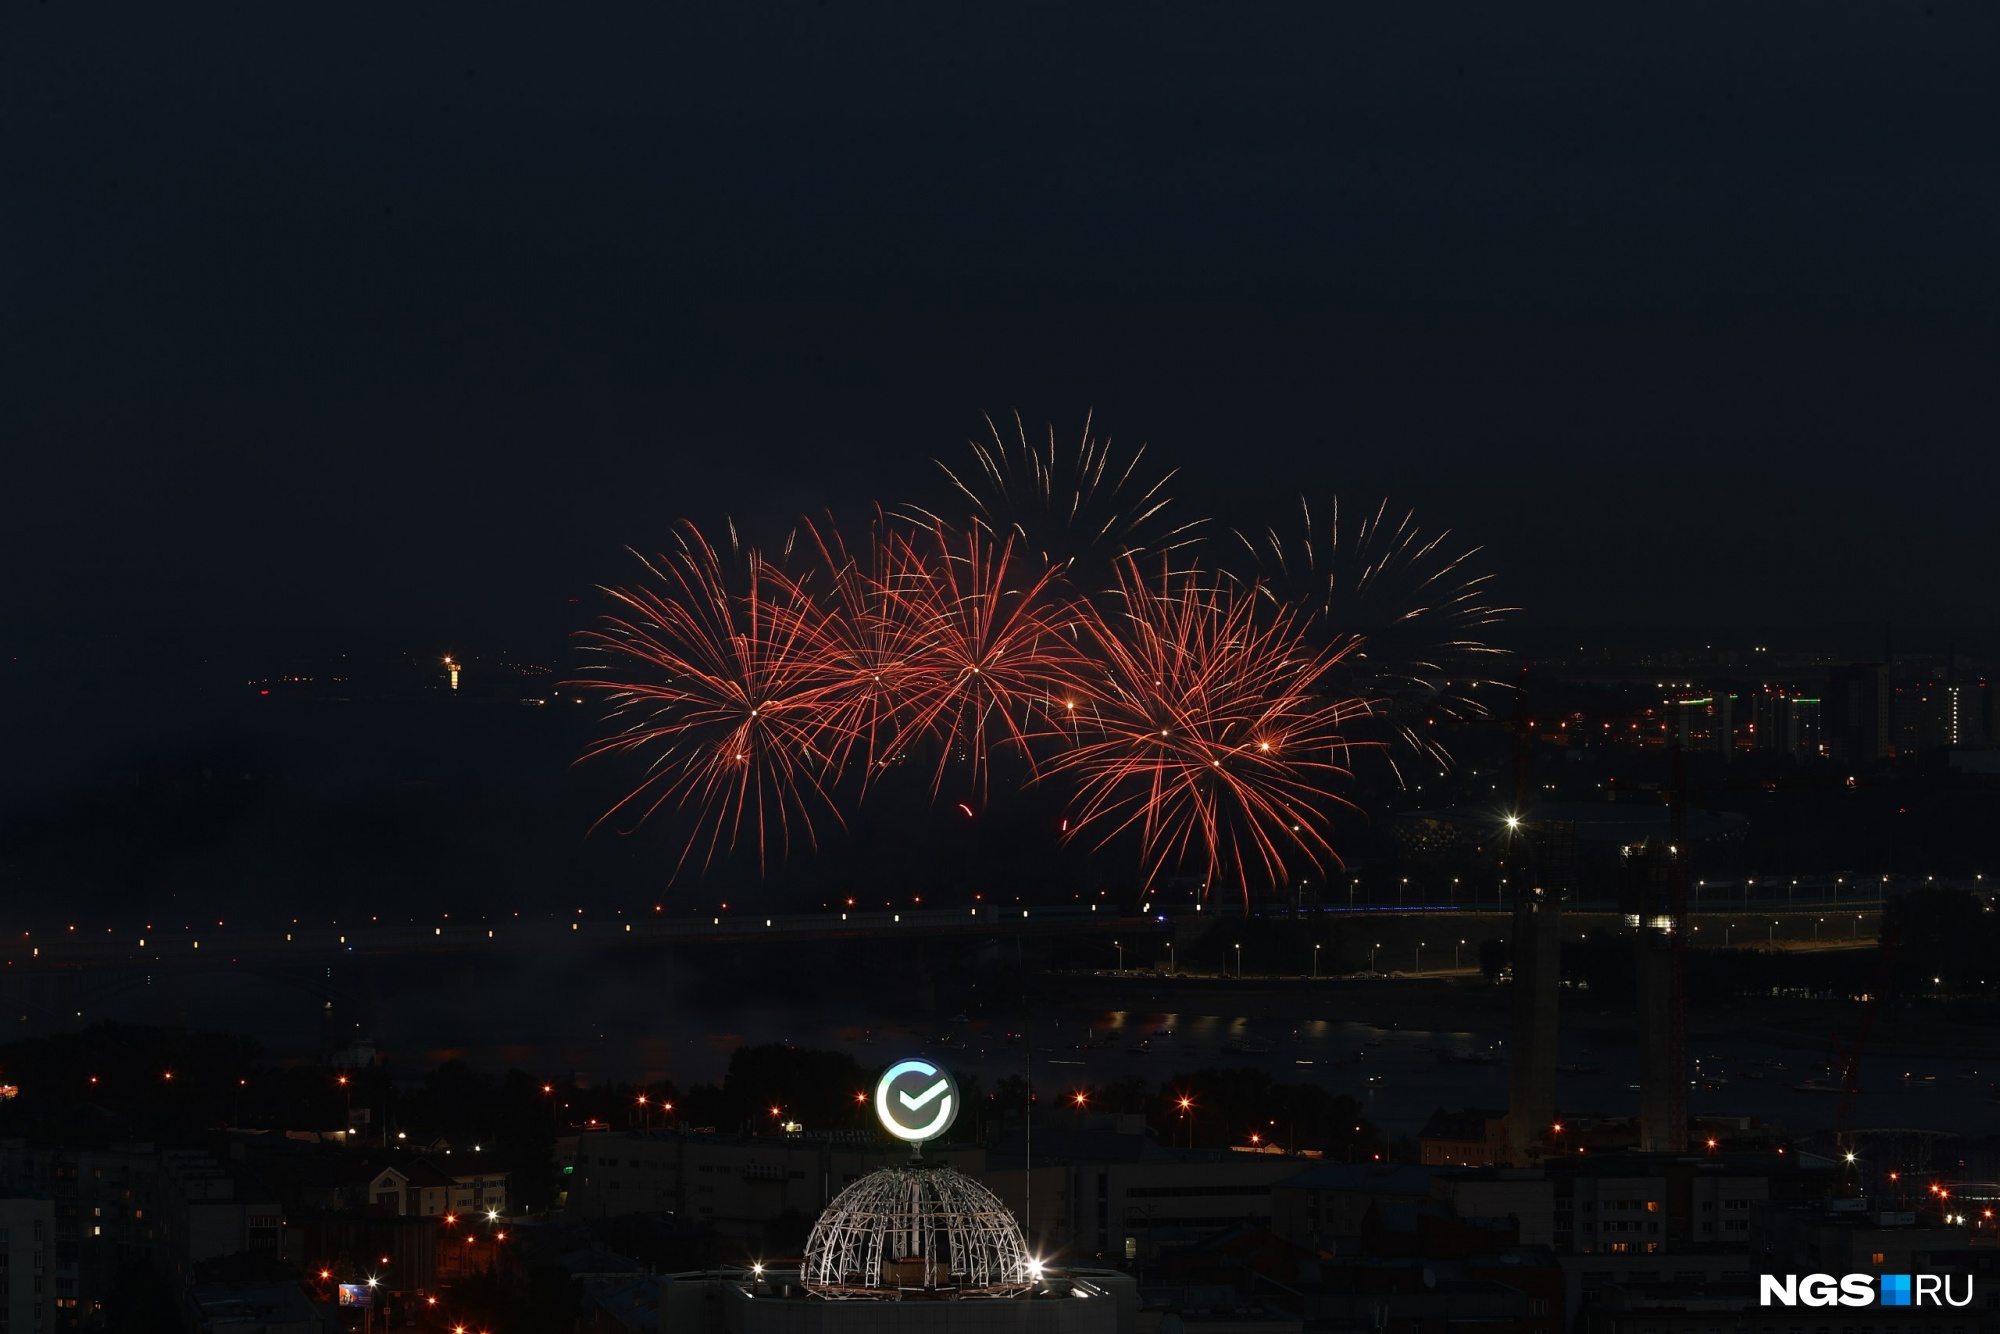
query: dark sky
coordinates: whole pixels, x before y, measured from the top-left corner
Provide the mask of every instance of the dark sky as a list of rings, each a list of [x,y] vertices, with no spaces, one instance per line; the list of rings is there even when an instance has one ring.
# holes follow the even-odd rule
[[[1481,542],[1535,622],[1782,627],[1882,621],[1993,628],[2000,290],[2000,9],[1977,4],[1632,6],[1051,4],[974,7],[844,4],[300,8],[10,4],[0,20],[0,623],[17,644],[192,633],[503,643],[559,625],[564,599],[626,572],[620,544],[654,545],[679,514],[770,520],[808,506],[935,493],[927,458],[960,449],[984,410],[1100,426],[1184,469],[1186,504],[1242,520],[1284,510],[1299,490],[1394,496]]]

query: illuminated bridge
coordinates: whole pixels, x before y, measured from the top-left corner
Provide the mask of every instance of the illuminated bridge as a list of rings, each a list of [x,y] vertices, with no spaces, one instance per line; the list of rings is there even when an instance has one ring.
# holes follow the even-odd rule
[[[166,964],[179,968],[242,962],[269,963],[350,957],[611,949],[711,943],[743,944],[878,939],[1117,937],[1181,937],[1242,919],[1229,904],[1210,904],[1204,914],[1183,906],[1164,912],[1137,914],[1104,905],[1030,905],[762,914],[737,911],[704,915],[590,916],[314,925],[271,928],[216,925],[131,932],[77,930],[15,937],[0,945],[0,974]],[[1760,931],[1767,941],[1808,939],[1873,936],[1882,900],[1876,897],[1815,897],[1703,905],[1692,918],[1706,930],[1701,942],[1752,943]],[[1329,917],[1440,932],[1468,929],[1503,934],[1510,918],[1489,902],[1256,909],[1266,919]],[[1617,927],[1625,915],[1605,905],[1579,904],[1564,913],[1566,928]]]
[[[1001,907],[985,905],[967,908],[828,912],[767,915],[733,912],[701,917],[577,917],[567,920],[509,918],[495,921],[299,926],[287,928],[185,927],[148,933],[66,932],[45,939],[24,935],[0,946],[0,968],[18,971],[171,962],[180,966],[248,961],[268,962],[348,955],[380,956],[448,952],[613,948],[704,943],[788,942],[850,938],[1033,936],[1165,932],[1164,918],[1133,916],[1087,905]]]

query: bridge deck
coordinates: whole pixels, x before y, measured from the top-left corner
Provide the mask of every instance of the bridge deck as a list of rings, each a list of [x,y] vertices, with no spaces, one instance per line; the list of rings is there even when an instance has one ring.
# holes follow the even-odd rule
[[[182,929],[145,934],[66,933],[40,941],[25,935],[0,946],[0,966],[14,971],[128,965],[169,960],[182,964],[359,955],[651,946],[696,942],[735,943],[914,937],[1105,935],[1123,933],[1135,939],[1174,933],[1175,923],[1186,924],[1192,913],[1133,915],[1098,905],[1003,907],[984,905],[970,908],[831,912],[759,915],[737,912],[700,917],[670,916],[480,921],[307,927]],[[1325,907],[1301,911],[1261,910],[1259,916],[1442,919],[1504,923],[1508,915],[1490,906],[1452,905]],[[1782,920],[1832,914],[1871,915],[1880,909],[1878,901],[1850,899],[1832,903],[1755,905],[1698,911],[1696,921]],[[1580,924],[1617,925],[1624,915],[1587,904],[1565,914]],[[1213,918],[1224,921],[1237,917],[1227,905],[1211,905]]]

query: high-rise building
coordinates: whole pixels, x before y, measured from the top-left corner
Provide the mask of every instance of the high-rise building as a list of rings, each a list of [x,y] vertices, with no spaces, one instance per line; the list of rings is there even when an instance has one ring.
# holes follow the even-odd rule
[[[1978,729],[1978,718],[1971,691],[1957,685],[1932,681],[1922,681],[1895,687],[1892,698],[1893,739],[1897,754],[1917,754],[1957,746],[1972,740]]]
[[[1687,754],[1709,753],[1728,758],[1734,750],[1734,697],[1725,692],[1715,692],[1707,695],[1677,697],[1668,701],[1666,707],[1670,736]]]
[[[55,1223],[55,1203],[46,1199],[13,1198],[0,1200],[0,1326],[10,1334],[47,1334],[55,1326],[55,1292],[53,1254]]]
[[[1819,758],[1825,751],[1822,726],[1822,700],[1815,696],[1794,695],[1788,698],[1780,715],[1779,744],[1785,752],[1799,758]]]
[[[1830,756],[1852,763],[1869,763],[1891,755],[1891,701],[1889,668],[1882,663],[1861,663],[1831,668],[1829,688],[1822,698],[1823,738]]]
[[[1765,686],[1752,697],[1752,745],[1756,750],[1799,758],[1816,758],[1822,753],[1821,699],[1789,688]]]

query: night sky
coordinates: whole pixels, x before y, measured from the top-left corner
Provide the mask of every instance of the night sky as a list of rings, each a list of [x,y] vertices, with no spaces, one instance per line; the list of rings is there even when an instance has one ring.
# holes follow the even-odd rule
[[[1986,4],[1608,7],[1092,5],[945,7],[875,4],[207,10],[10,4],[0,23],[0,625],[16,649],[217,639],[492,646],[553,640],[571,599],[630,572],[620,545],[657,546],[674,517],[734,513],[764,529],[807,507],[941,496],[929,458],[958,453],[985,411],[1101,428],[1183,470],[1183,504],[1243,523],[1286,511],[1297,493],[1390,496],[1484,544],[1530,624],[1785,628],[1882,622],[1992,630],[2000,292],[2000,11]]]

